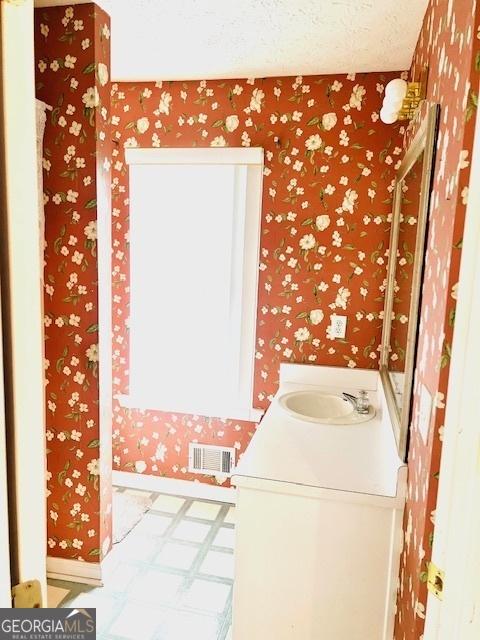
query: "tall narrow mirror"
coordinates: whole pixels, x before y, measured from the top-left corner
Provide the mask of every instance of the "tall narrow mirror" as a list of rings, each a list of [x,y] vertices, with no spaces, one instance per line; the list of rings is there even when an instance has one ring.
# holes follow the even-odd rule
[[[411,399],[416,352],[419,316],[418,318],[424,259],[425,241],[438,113],[438,105],[424,105],[425,115],[417,126],[417,132],[406,152],[396,177],[393,204],[393,215],[391,232],[382,342],[382,354],[380,370],[396,438],[399,455],[402,459],[406,458],[411,408]]]

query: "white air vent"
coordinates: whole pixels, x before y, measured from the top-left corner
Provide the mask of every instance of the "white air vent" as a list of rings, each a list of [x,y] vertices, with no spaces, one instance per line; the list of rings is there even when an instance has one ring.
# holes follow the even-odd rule
[[[235,449],[231,448],[212,445],[204,445],[196,443],[189,443],[189,471],[194,473],[210,475],[223,475],[230,476],[233,467],[235,463]]]

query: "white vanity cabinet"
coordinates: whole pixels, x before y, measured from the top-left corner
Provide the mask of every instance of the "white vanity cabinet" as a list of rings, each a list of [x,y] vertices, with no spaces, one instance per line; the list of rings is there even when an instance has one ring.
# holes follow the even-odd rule
[[[368,390],[377,415],[371,421],[349,426],[308,423],[288,417],[274,400],[235,471],[232,480],[237,489],[233,640],[391,640],[393,636],[395,594],[402,538],[402,522],[405,497],[406,468],[398,458],[381,388],[377,388],[378,373],[296,365],[282,365],[279,394],[316,383],[320,389],[332,392]]]

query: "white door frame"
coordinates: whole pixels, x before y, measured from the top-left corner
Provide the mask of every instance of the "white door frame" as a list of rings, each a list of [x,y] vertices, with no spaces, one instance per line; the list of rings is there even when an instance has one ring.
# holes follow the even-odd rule
[[[12,581],[16,583],[34,579],[40,580],[43,588],[43,600],[46,604],[46,499],[45,476],[45,428],[43,346],[43,323],[39,226],[37,172],[33,14],[33,0],[1,0],[2,84],[3,137],[2,160],[6,195],[2,204],[1,263],[3,298],[5,413],[7,428],[7,440],[11,561]]]
[[[445,573],[443,602],[429,592],[424,640],[478,640],[480,633],[480,407],[479,386],[480,330],[480,110],[477,110],[475,135],[461,264],[445,422],[432,560]]]
[[[6,432],[4,398],[3,365],[3,352],[2,343],[0,339],[0,608],[10,608],[11,604],[10,548],[9,539],[9,529],[8,524],[9,520],[6,464],[7,460],[6,455]],[[0,336],[2,335],[1,302],[0,303]],[[0,302],[1,300],[1,288],[0,290]]]

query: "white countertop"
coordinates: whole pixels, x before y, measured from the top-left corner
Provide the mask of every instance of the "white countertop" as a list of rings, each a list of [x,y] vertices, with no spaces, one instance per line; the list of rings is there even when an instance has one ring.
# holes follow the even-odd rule
[[[307,375],[303,376],[310,384],[298,380],[298,372],[307,369],[302,365],[287,365],[284,369],[278,392],[234,471],[232,482],[241,487],[243,479],[266,480],[272,489],[272,483],[282,483],[383,497],[398,497],[398,485],[399,469],[406,473],[405,466],[399,458],[378,372],[367,372],[321,367],[308,367]],[[355,395],[361,387],[368,390],[370,401],[377,413],[371,421],[353,425],[333,425],[312,423],[296,419],[284,411],[278,403],[278,397],[285,393],[306,388],[339,394],[344,391]],[[318,381],[324,383],[312,385],[313,369],[318,369]],[[283,486],[277,485],[280,492]],[[328,381],[335,385],[324,384]]]

